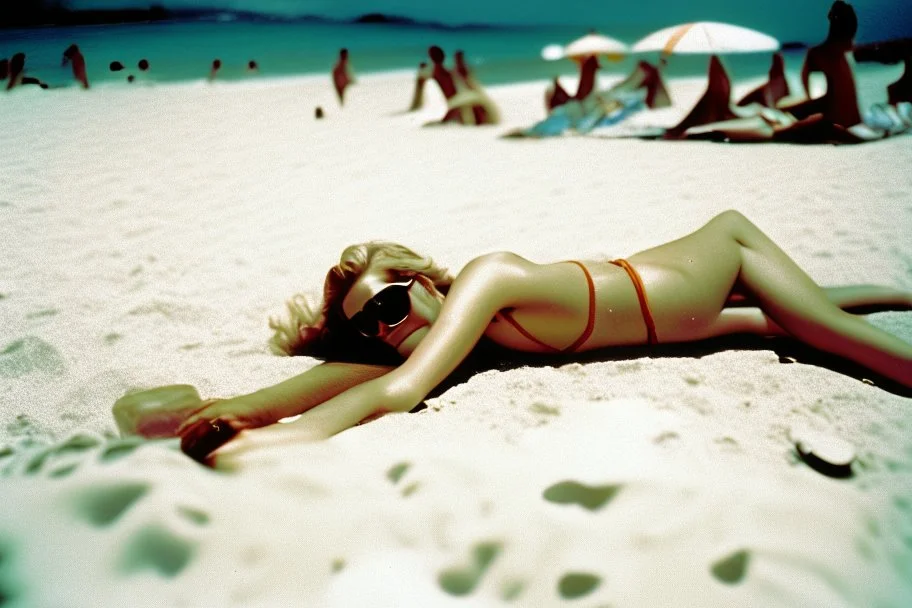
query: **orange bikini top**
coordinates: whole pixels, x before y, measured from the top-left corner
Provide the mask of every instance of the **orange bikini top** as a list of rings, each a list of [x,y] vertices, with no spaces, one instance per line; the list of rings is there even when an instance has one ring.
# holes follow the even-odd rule
[[[509,310],[502,310],[499,314],[524,337],[550,352],[559,353],[572,353],[582,346],[590,336],[594,328],[596,311],[595,288],[591,275],[586,267],[581,262],[572,260],[566,262],[575,264],[581,268],[585,275],[589,291],[588,319],[586,327],[580,336],[570,345],[563,349],[556,348],[541,341],[526,330],[515,320]],[[619,259],[609,262],[624,269],[627,273],[634,285],[647,331],[647,341],[650,345],[658,343],[654,321],[648,303],[644,286],[638,272],[624,259]]]

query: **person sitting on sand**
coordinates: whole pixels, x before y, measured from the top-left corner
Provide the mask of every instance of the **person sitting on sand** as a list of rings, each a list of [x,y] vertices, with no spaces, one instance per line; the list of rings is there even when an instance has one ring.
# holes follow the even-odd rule
[[[85,89],[89,89],[89,82],[87,76],[86,64],[85,59],[77,44],[71,44],[63,53],[62,65],[65,66],[68,62],[71,64],[74,77],[81,85]]]
[[[571,98],[578,101],[583,101],[591,95],[595,89],[596,85],[596,74],[600,66],[598,59],[594,54],[579,60],[580,70],[580,76],[576,93]]]
[[[649,109],[657,109],[671,106],[671,98],[661,73],[660,66],[664,65],[661,61],[659,66],[655,66],[641,59],[629,76],[622,81],[614,85],[605,92],[599,92],[599,96],[606,97],[617,97],[620,93],[641,90],[645,91],[644,102]]]
[[[659,68],[641,60],[628,77],[608,89],[589,96],[583,101],[571,99],[551,110],[548,117],[531,127],[512,131],[504,135],[509,138],[532,137],[540,138],[561,135],[571,129],[581,134],[585,134],[598,127],[606,127],[620,123],[634,113],[644,108],[655,109],[671,106],[671,100]]]
[[[477,97],[479,102],[471,105],[471,111],[473,115],[473,124],[479,125],[486,124],[493,124],[498,122],[492,109],[493,104],[484,92],[483,88],[474,76],[466,61],[462,49],[454,52],[454,73],[456,77],[455,81],[458,91],[472,92]]]
[[[780,100],[790,95],[790,89],[785,74],[785,67],[783,55],[777,52],[773,54],[767,82],[746,94],[735,104],[742,107],[754,103],[774,108]]]
[[[427,80],[431,77],[431,73],[426,62],[421,62],[416,73],[415,89],[414,89],[412,101],[407,112],[413,112],[422,108],[424,103],[424,90]]]
[[[441,47],[435,45],[428,48],[428,55],[432,63],[432,69],[431,76],[438,86],[444,98],[448,101],[456,95],[457,91],[456,84],[452,74],[444,65],[445,58],[445,54]],[[461,122],[460,112],[456,108],[448,109],[440,123],[454,122]]]
[[[456,50],[454,53],[454,72],[464,86],[470,89],[478,88],[478,85],[471,70],[465,60],[464,51],[460,50]]]
[[[904,102],[912,103],[912,56],[908,56],[903,60],[904,64],[904,71],[901,77],[897,81],[887,86],[888,99],[888,103],[894,106]]]
[[[720,117],[713,121],[711,112],[694,120],[689,116],[665,136],[718,139],[741,141],[778,141],[796,143],[858,143],[880,139],[912,128],[912,123],[900,114],[882,107],[874,107],[866,115],[868,123],[864,122],[858,104],[856,84],[848,54],[854,47],[854,37],[857,30],[857,20],[853,7],[842,0],[835,0],[828,14],[830,25],[828,37],[823,43],[808,50],[803,66],[801,79],[804,89],[808,92],[810,75],[815,72],[822,72],[826,80],[826,92],[820,97],[795,100],[786,97],[780,100],[777,108],[765,108],[756,104],[748,107],[748,113],[736,112],[731,108],[725,113],[721,92],[708,106]]]
[[[222,63],[220,59],[216,58],[212,62],[210,71],[207,79],[211,82],[215,80],[219,71],[222,67]]]
[[[440,47],[435,45],[428,48],[428,55],[432,63],[431,77],[435,80],[447,102],[447,111],[438,124],[454,122],[468,125],[483,124],[495,124],[499,118],[496,107],[476,82],[476,89],[471,89],[464,85],[459,75],[455,77],[444,65],[446,55]],[[483,119],[482,123],[477,122],[479,117]]]
[[[335,91],[339,100],[340,105],[344,105],[344,98],[345,90],[355,81],[349,59],[349,52],[345,47],[339,50],[339,57],[332,70],[331,74]]]
[[[454,276],[428,258],[395,243],[374,242],[348,247],[325,278],[323,305],[316,309],[301,295],[288,302],[289,320],[271,320],[273,349],[283,354],[323,357],[327,362],[281,383],[246,395],[198,403],[179,429],[183,451],[202,462],[217,448],[219,460],[256,447],[323,439],[379,415],[413,409],[483,342],[495,346],[488,352],[498,358],[513,350],[534,356],[561,355],[569,361],[578,353],[611,347],[689,342],[738,333],[789,337],[860,365],[905,388],[912,388],[912,345],[842,309],[874,305],[908,309],[912,306],[912,293],[875,285],[822,289],[760,229],[739,212],[731,210],[717,215],[696,231],[681,238],[614,261],[575,260],[538,264],[510,252],[481,255]],[[252,430],[298,413],[302,416],[295,422]]]
[[[685,132],[691,127],[733,119],[738,117],[731,109],[731,80],[721,61],[717,55],[711,55],[708,70],[708,81],[706,90],[688,114],[675,126],[666,131],[664,137],[668,139],[678,139],[684,136]]]
[[[545,96],[545,105],[548,112],[568,102],[571,98],[569,94],[562,86],[558,76],[554,76],[551,85],[546,89]]]
[[[852,67],[848,55],[854,49],[854,39],[858,26],[857,16],[851,5],[841,0],[835,0],[828,14],[829,26],[828,35],[824,42],[808,50],[801,71],[801,82],[808,98],[798,102],[785,101],[779,104],[779,108],[788,112],[800,120],[819,114],[823,120],[844,127],[850,127],[863,121],[859,110],[856,85]],[[812,98],[810,90],[810,75],[817,72],[822,73],[826,80],[826,92],[820,97]]]

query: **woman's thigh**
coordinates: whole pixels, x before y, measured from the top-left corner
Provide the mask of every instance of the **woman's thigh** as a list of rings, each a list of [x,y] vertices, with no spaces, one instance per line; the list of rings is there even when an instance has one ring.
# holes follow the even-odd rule
[[[628,259],[642,276],[652,312],[656,322],[660,341],[680,340],[695,339],[704,336],[707,327],[716,321],[736,283],[741,265],[741,247],[734,237],[731,223],[739,221],[740,214],[722,213],[696,231],[674,241],[635,254]]]

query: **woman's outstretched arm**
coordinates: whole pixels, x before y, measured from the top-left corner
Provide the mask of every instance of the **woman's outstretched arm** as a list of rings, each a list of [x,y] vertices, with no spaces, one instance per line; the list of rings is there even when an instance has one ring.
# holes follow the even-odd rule
[[[214,425],[226,425],[236,432],[271,425],[284,418],[301,414],[354,386],[381,376],[394,368],[389,366],[339,362],[324,362],[281,383],[261,389],[255,392],[226,399],[213,399],[208,401],[206,406],[195,412],[182,423],[176,434],[183,436],[182,449],[192,456],[198,449],[198,444],[206,441]]]
[[[391,412],[404,412],[410,410],[451,373],[471,352],[497,311],[513,304],[526,283],[519,257],[511,254],[493,254],[476,259],[468,264],[451,286],[438,318],[412,354],[403,364],[383,375],[352,387],[308,410],[295,422],[245,432],[216,453],[214,465],[231,468],[244,453],[260,447],[325,439],[366,419]]]

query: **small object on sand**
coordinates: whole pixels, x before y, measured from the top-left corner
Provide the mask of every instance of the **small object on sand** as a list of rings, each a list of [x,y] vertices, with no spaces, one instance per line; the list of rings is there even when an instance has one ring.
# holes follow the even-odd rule
[[[122,436],[139,435],[149,438],[164,437],[173,437],[177,429],[187,417],[202,408],[201,398],[194,386],[185,384],[178,384],[158,387],[138,392],[129,393],[117,400],[113,407],[114,417]]]
[[[794,435],[796,451],[806,464],[819,473],[836,478],[847,478],[852,476],[852,464],[856,457],[855,450],[851,444],[840,438],[830,435],[804,430]]]
[[[315,118],[318,119],[322,119],[324,115],[324,114],[323,110],[321,106],[317,106],[315,109]]]

